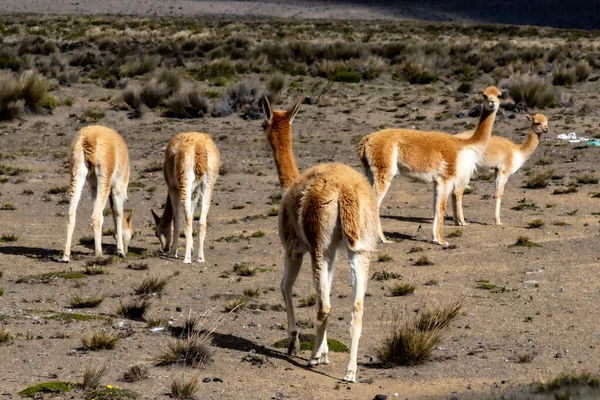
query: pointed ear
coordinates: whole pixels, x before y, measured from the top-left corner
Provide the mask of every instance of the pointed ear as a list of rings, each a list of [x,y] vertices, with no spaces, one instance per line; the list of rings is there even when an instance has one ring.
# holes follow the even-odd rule
[[[265,115],[265,120],[267,123],[271,123],[273,113],[270,104],[266,95],[264,95],[264,96],[261,103],[263,109],[264,117]]]
[[[160,217],[155,213],[153,209],[151,209],[151,212],[153,217],[155,221],[155,224],[158,225],[160,221]]]
[[[134,215],[135,209],[132,209],[129,214],[126,218],[128,223],[131,223],[132,217]]]
[[[527,114],[525,114],[525,116],[528,120],[532,121],[534,120],[534,116]]]
[[[287,111],[287,115],[289,119],[291,124],[296,115],[297,114],[304,99],[304,96],[300,96],[292,108],[291,108]]]
[[[482,92],[482,95],[484,99],[485,100],[489,99],[488,98],[487,94],[484,92]]]

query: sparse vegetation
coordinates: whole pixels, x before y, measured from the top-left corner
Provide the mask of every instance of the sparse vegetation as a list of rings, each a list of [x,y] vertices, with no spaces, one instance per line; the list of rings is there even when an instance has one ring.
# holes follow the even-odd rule
[[[309,307],[315,305],[317,300],[317,296],[315,292],[313,292],[310,296],[303,298],[299,300],[299,307]]]
[[[545,222],[543,220],[539,219],[535,219],[527,223],[527,227],[532,229],[536,228],[540,228],[544,226],[545,224]]]
[[[196,368],[201,366],[212,359],[211,339],[209,335],[205,334],[195,334],[183,339],[170,339],[155,359],[158,366],[179,365],[192,367]]]
[[[194,375],[187,378],[181,377],[175,378],[172,382],[170,388],[170,392],[171,396],[177,399],[193,399],[194,395],[197,391],[199,387],[200,381],[200,375]]]
[[[8,342],[14,340],[15,337],[14,334],[5,328],[3,327],[1,328],[0,329],[0,344]]]
[[[136,364],[129,367],[127,371],[123,375],[123,381],[128,382],[137,382],[148,378],[149,374],[148,367],[142,364]]]
[[[517,240],[513,246],[528,247],[541,247],[541,245],[537,243],[530,241],[529,237],[523,236],[519,236]]]
[[[377,261],[380,262],[386,262],[394,260],[390,253],[386,252],[384,253],[379,253]]]
[[[86,367],[83,378],[82,382],[79,387],[85,391],[89,391],[94,390],[100,385],[100,382],[104,376],[108,372],[108,368],[105,366],[101,367]]]
[[[148,299],[142,298],[132,300],[126,304],[120,303],[119,309],[117,310],[117,314],[125,318],[136,320],[143,320],[147,312],[152,304]]]
[[[393,272],[389,272],[386,270],[381,270],[383,271],[378,271],[374,272],[371,278],[377,281],[384,281],[392,279],[401,279],[402,277],[401,275]]]
[[[108,349],[113,349],[116,345],[119,339],[118,335],[110,331],[109,332],[99,331],[95,331],[82,336],[82,342],[83,346],[88,349],[94,351]]]
[[[419,257],[414,263],[415,266],[427,266],[434,265],[434,263],[430,261],[428,257],[425,255]]]
[[[539,189],[544,188],[548,186],[549,182],[553,175],[553,170],[547,170],[542,172],[532,174],[525,179],[523,183],[523,187],[530,189]]]
[[[168,278],[164,278],[148,277],[143,280],[140,284],[133,286],[134,293],[137,295],[147,295],[155,293],[157,294],[161,294],[165,287],[168,282]]]
[[[412,284],[407,283],[403,284],[399,283],[389,288],[390,294],[392,296],[403,296],[414,293],[416,287]]]
[[[81,294],[76,294],[71,297],[70,302],[70,306],[73,308],[92,308],[96,307],[101,304],[104,299],[104,295],[98,295],[94,297],[79,295]]]
[[[521,74],[511,77],[508,89],[510,97],[517,103],[522,103],[528,107],[535,107],[541,109],[555,105],[558,101],[558,97],[556,91],[552,85],[552,82],[545,80],[537,75],[529,74]]]

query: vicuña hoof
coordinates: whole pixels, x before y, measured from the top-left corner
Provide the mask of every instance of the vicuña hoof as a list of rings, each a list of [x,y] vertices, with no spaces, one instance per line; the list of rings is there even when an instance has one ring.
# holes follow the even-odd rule
[[[355,383],[356,381],[356,371],[347,371],[347,372],[344,378],[343,377],[343,381],[348,382]]]
[[[70,261],[70,256],[68,255],[64,255],[60,260],[60,262],[65,263],[69,263]]]
[[[313,367],[318,365],[321,364],[328,365],[329,363],[328,357],[327,354],[323,354],[323,355],[314,358],[309,361],[308,364],[309,367]]]

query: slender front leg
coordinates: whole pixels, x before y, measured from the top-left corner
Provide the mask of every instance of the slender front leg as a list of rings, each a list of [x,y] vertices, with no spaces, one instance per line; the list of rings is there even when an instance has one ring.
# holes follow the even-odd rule
[[[497,171],[496,176],[496,198],[495,217],[495,221],[496,225],[502,225],[500,217],[500,213],[501,203],[503,195],[505,185],[509,177],[509,175],[507,172]]]
[[[331,308],[330,294],[332,281],[335,268],[336,248],[334,247],[323,253],[318,252],[312,255],[313,277],[317,295],[317,333],[315,342],[309,362],[309,366],[315,366],[319,364],[329,364],[327,338],[326,332]]]
[[[118,193],[113,187],[109,198],[115,227],[116,235],[117,249],[117,253],[121,258],[126,256],[124,248],[123,239],[123,207],[124,207],[122,194]]]
[[[453,186],[447,181],[436,181],[434,184],[434,210],[433,233],[433,242],[446,246],[450,244],[443,239],[443,218],[445,213],[448,197]]]
[[[169,255],[172,257],[177,258],[178,246],[179,232],[181,224],[181,205],[180,194],[175,190],[170,190],[169,195],[171,199],[171,203],[173,208],[173,230],[172,243]]]
[[[298,338],[298,334],[296,326],[292,293],[293,287],[300,270],[303,258],[303,254],[299,253],[294,253],[287,251],[285,257],[284,273],[281,285],[281,291],[284,299],[287,316],[289,341],[288,346],[288,355],[296,354],[300,349],[300,344]]]
[[[353,290],[353,306],[350,332],[351,336],[350,358],[348,364],[344,381],[352,382],[356,382],[357,374],[357,358],[359,342],[361,336],[364,307],[364,301],[367,285],[367,280],[370,258],[369,252],[355,252],[348,249],[348,257],[352,276]]]
[[[216,176],[208,175],[206,184],[203,188],[201,204],[199,227],[198,239],[199,243],[198,254],[197,260],[202,263],[205,262],[204,251],[204,244],[206,235],[207,223],[207,217],[211,201],[214,185],[216,180]]]
[[[183,208],[183,212],[184,228],[186,244],[185,249],[184,264],[191,264],[191,260],[193,245],[193,218],[192,195],[191,191],[188,191],[182,204]]]
[[[378,170],[374,169],[372,172],[374,181],[373,186],[378,202],[378,207],[380,211],[382,202],[388,191],[390,187],[393,176],[390,171],[386,170]],[[392,243],[394,242],[386,238],[382,228],[380,215],[378,227],[379,233],[379,237],[382,243]]]
[[[94,203],[94,207],[92,216],[94,233],[95,255],[97,257],[101,257],[103,256],[101,239],[102,239],[103,211],[106,205],[106,203],[110,194],[110,182],[106,182],[106,180],[102,180],[98,182],[97,194]]]
[[[72,174],[70,186],[70,191],[71,197],[69,209],[69,218],[67,226],[67,237],[64,252],[61,261],[66,262],[70,261],[72,238],[76,221],[76,211],[85,183],[88,170],[83,166],[79,166]]]
[[[464,218],[463,209],[463,205],[462,201],[465,188],[462,184],[458,186],[460,187],[456,187],[452,194],[454,221],[456,225],[463,226],[469,225],[467,224]]]

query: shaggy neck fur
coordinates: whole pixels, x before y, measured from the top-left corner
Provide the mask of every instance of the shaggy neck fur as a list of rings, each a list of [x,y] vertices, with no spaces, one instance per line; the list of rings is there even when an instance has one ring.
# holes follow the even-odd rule
[[[483,107],[482,113],[477,127],[474,133],[468,141],[470,145],[471,144],[486,146],[491,136],[492,129],[496,114],[496,111],[492,110],[489,110],[485,107]]]
[[[534,152],[539,143],[539,139],[538,134],[534,131],[533,126],[531,126],[528,137],[519,147],[522,154],[527,158]]]
[[[299,176],[299,172],[295,160],[292,147],[292,138],[291,125],[287,113],[274,112],[273,119],[269,127],[269,141],[273,151],[273,155],[277,170],[281,188],[286,191],[290,188],[292,184]]]

